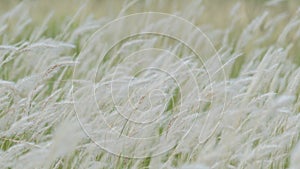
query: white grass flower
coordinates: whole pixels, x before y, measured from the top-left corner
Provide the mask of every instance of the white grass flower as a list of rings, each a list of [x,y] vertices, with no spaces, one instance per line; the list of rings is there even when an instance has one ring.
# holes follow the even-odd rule
[[[279,0],[226,2],[208,1],[165,1],[161,0],[133,1],[90,1],[83,3],[72,3],[62,0],[44,1],[0,2],[0,169],[13,169],[52,168],[56,169],[83,168],[133,168],[208,169],[229,168],[299,169],[300,155],[299,133],[300,129],[300,61],[299,57],[300,17],[300,2]]]

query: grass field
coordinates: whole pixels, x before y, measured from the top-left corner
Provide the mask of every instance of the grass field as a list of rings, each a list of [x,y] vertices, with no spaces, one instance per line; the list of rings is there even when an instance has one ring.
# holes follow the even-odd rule
[[[300,169],[300,3],[296,0],[202,0],[173,1],[169,0],[149,0],[117,1],[103,0],[94,1],[64,0],[42,1],[27,0],[21,1],[0,0],[0,169],[88,169],[111,168],[225,169]]]

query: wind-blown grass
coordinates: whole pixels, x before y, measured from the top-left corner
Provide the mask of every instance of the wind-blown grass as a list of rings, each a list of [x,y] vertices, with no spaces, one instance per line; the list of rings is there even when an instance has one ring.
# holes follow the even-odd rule
[[[69,4],[69,1],[38,2],[32,1],[0,1],[0,168],[20,168],[24,169],[41,168],[67,169],[72,168],[212,168],[261,168],[296,169],[300,168],[300,49],[300,6],[296,0],[286,1],[269,0],[261,1],[176,1],[149,0],[128,2],[106,1],[95,1]],[[185,19],[196,25],[211,41],[215,48],[210,45],[204,36],[198,36],[197,31],[189,29],[178,19],[155,17],[111,26],[98,34],[93,34],[98,30],[115,19],[130,14],[151,11],[170,13]],[[140,34],[124,39],[118,39],[124,34],[139,31],[149,31],[153,29],[173,33],[185,38],[186,45],[175,38],[154,34]],[[191,50],[192,44],[203,60]],[[137,139],[129,139],[124,136],[132,137]]]

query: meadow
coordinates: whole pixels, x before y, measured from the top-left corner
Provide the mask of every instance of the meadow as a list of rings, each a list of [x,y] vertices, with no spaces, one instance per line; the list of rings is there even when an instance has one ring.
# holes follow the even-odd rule
[[[92,0],[88,1],[72,0],[35,1],[31,0],[0,0],[0,169],[97,169],[101,168],[178,169],[300,169],[300,2],[296,0],[190,0],[185,1],[165,0]]]

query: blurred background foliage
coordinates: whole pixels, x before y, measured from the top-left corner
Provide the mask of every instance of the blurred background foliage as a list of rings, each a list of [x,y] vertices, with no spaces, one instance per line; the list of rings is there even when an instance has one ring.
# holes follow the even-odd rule
[[[229,38],[231,45],[236,45],[237,40],[245,29],[254,19],[267,13],[265,21],[271,20],[281,15],[285,18],[275,27],[270,28],[267,24],[263,24],[260,28],[252,32],[252,36],[259,37],[266,34],[270,29],[274,29],[270,38],[266,40],[261,44],[254,44],[249,43],[244,49],[243,53],[250,53],[252,48],[260,47],[279,46],[277,47],[287,48],[286,44],[288,45],[292,44],[289,54],[289,58],[295,63],[300,65],[300,42],[298,39],[299,25],[289,31],[285,40],[289,43],[280,43],[278,39],[288,23],[296,17],[300,15],[300,10],[296,12],[300,6],[300,1],[296,0],[225,0],[204,0],[199,3],[195,3],[195,8],[190,12],[181,12],[192,10],[186,5],[187,1],[177,1],[174,4],[172,0],[150,0],[138,0],[128,1],[118,0],[114,1],[106,0],[93,0],[87,1],[73,0],[69,1],[65,0],[54,0],[48,1],[26,0],[22,1],[18,0],[0,0],[0,14],[3,15],[14,8],[18,5],[23,4],[26,8],[27,12],[31,19],[27,25],[23,28],[28,35],[33,31],[35,27],[41,26],[47,17],[51,14],[51,18],[48,23],[48,27],[43,36],[50,38],[54,38],[64,28],[60,25],[68,25],[69,20],[73,20],[70,28],[76,29],[82,22],[88,21],[86,19],[94,20],[101,19],[112,20],[120,15],[151,11],[159,12],[172,13],[176,14],[190,21],[200,27],[205,25],[208,31],[217,30],[223,30],[233,26],[233,31]],[[6,30],[4,35],[0,29],[0,44],[12,43],[17,44],[22,38],[24,41],[24,33],[21,38],[17,38],[11,41],[4,38],[9,31]],[[9,22],[8,29],[20,26],[16,19],[10,17],[6,18]],[[220,41],[216,41],[212,38],[213,43],[219,48],[224,45]],[[239,16],[239,21],[233,21],[233,15]],[[234,7],[239,5],[239,9]]]

